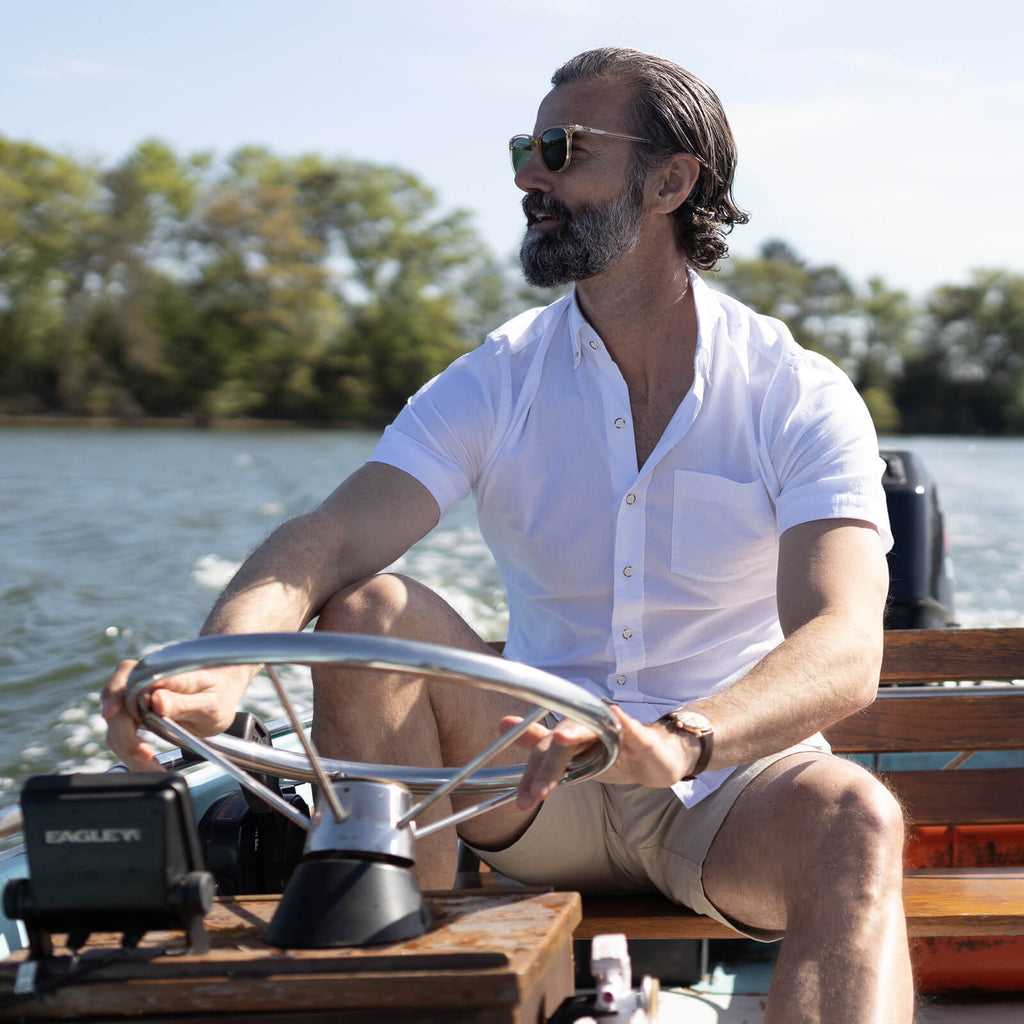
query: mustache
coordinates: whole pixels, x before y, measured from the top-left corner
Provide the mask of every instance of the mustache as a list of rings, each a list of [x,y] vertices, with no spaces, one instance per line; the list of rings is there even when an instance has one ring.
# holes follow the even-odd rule
[[[549,195],[540,193],[529,193],[523,197],[521,203],[524,214],[528,221],[540,215],[553,216],[567,223],[572,215],[566,204]]]

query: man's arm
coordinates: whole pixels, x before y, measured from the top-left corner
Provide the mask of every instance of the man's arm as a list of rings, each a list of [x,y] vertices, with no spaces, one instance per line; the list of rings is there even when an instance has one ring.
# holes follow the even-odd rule
[[[439,507],[427,489],[407,473],[381,463],[367,463],[338,487],[316,510],[283,523],[248,557],[216,603],[202,630],[203,634],[299,631],[305,626],[331,596],[348,585],[384,569],[438,523]],[[235,708],[256,667],[232,667],[173,676],[150,690],[154,710],[205,736],[221,731],[230,724]],[[134,662],[122,662],[103,691],[102,708],[108,723],[108,744],[131,768],[154,769],[151,748],[137,737],[136,724],[124,707],[123,690]]]
[[[785,749],[859,710],[874,700],[881,660],[883,611],[888,589],[886,561],[879,536],[871,525],[851,520],[821,520],[787,529],[780,542],[777,600],[785,641],[731,687],[689,705],[709,718],[716,731],[710,768],[728,767]],[[615,708],[623,728],[622,751],[616,765],[601,777],[603,781],[668,787],[693,771],[700,751],[698,738],[656,725],[644,726]],[[592,734],[576,723],[566,721],[553,731],[534,726],[523,744],[533,746],[518,805],[524,808],[547,797],[571,757],[587,746]]]
[[[888,590],[888,570],[879,535],[871,525],[849,520],[823,520],[801,524],[786,531],[780,542],[777,596],[780,622],[786,639],[733,686],[691,705],[710,719],[716,730],[712,769],[750,761],[793,745],[868,705],[875,698],[882,655],[884,607]]]

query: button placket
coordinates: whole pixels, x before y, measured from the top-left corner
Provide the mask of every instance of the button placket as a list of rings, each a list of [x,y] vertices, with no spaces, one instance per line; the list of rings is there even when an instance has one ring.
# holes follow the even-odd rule
[[[614,670],[607,676],[607,687],[623,699],[630,699],[630,695],[638,694],[637,672],[645,665],[646,655],[643,634],[643,558],[646,524],[642,511],[647,479],[642,476],[624,482],[615,528],[612,619],[613,627],[612,640],[615,659]]]

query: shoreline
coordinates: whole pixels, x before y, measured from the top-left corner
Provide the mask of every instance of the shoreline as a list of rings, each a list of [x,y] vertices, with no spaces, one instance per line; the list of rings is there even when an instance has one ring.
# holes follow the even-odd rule
[[[189,414],[173,417],[140,416],[136,417],[78,416],[53,413],[20,415],[0,413],[0,429],[21,427],[38,428],[61,428],[117,430],[150,429],[158,430],[235,431],[265,432],[277,430],[288,431],[373,431],[382,432],[391,420],[383,420],[378,423],[346,420],[336,421],[218,417]],[[1024,433],[991,434],[978,432],[894,433],[879,431],[879,437],[891,439],[925,437],[941,438],[946,437],[1018,440]]]
[[[184,416],[172,417],[154,417],[142,416],[129,418],[76,416],[56,414],[18,415],[0,414],[0,429],[22,427],[94,429],[114,430],[151,429],[203,430],[218,431],[233,430],[258,431],[281,430],[325,430],[340,431],[383,430],[384,425],[351,421],[323,422],[279,419]]]

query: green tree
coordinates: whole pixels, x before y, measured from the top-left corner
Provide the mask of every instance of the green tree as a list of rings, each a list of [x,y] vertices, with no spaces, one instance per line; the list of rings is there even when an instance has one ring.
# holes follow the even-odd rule
[[[81,251],[89,275],[81,290],[72,289],[68,305],[80,305],[82,313],[69,333],[61,379],[62,406],[69,411],[122,417],[167,411],[166,404],[173,404],[173,366],[164,359],[162,327],[156,319],[157,299],[184,256],[186,227],[195,205],[208,159],[205,155],[183,160],[161,142],[149,139],[103,175],[99,218]]]
[[[756,258],[730,257],[720,272],[719,283],[731,295],[763,314],[779,318],[786,323],[798,344],[826,355],[852,373],[856,371],[859,328],[854,290],[848,279],[837,267],[830,265],[815,267],[808,264],[786,243],[779,240],[765,242]]]
[[[194,259],[193,274],[187,293],[195,318],[183,317],[168,342],[187,367],[187,387],[192,402],[204,416],[241,415],[303,417],[316,399],[316,367],[341,319],[335,298],[329,292],[322,244],[303,230],[303,219],[294,189],[278,179],[276,159],[262,150],[246,149],[232,156],[228,173],[208,191],[190,236]]]
[[[335,273],[336,287],[347,312],[347,327],[328,360],[339,375],[333,397],[339,402],[356,399],[358,415],[378,420],[390,418],[414,390],[463,352],[481,341],[480,323],[504,305],[502,277],[471,226],[468,213],[458,210],[440,215],[435,194],[411,174],[400,169],[344,160],[327,163],[309,156],[297,163],[294,173],[308,233],[320,241]],[[354,373],[361,377],[362,387],[351,379]]]
[[[907,364],[900,400],[908,430],[931,431],[1004,433],[1024,430],[1024,277],[1000,270],[979,270],[967,285],[944,285],[931,292],[926,301],[924,336],[918,353]]]
[[[906,292],[890,289],[879,277],[869,279],[867,293],[859,297],[857,304],[863,319],[864,340],[856,383],[869,409],[876,427],[880,432],[897,433],[902,427],[902,416],[896,400],[896,391],[907,359],[912,356],[920,334],[920,311]]]
[[[59,380],[67,334],[83,314],[78,296],[93,284],[88,260],[89,238],[100,222],[98,171],[30,144],[0,139],[0,360],[5,368],[0,380],[0,402],[4,411],[43,412],[58,405]]]

